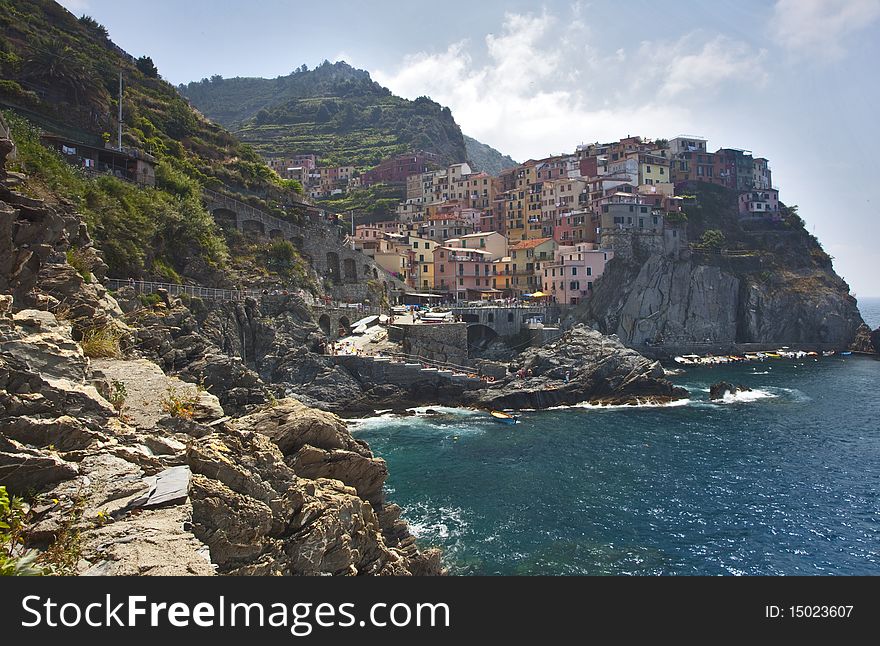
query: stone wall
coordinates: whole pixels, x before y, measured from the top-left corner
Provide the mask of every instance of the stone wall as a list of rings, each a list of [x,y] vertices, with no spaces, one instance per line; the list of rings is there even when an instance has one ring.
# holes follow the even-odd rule
[[[530,347],[540,347],[559,339],[563,333],[561,329],[557,327],[533,327],[529,329],[530,341]]]
[[[445,323],[443,324],[402,324],[397,326],[401,331],[402,350],[406,354],[438,362],[451,363],[464,366],[468,364],[467,323]]]

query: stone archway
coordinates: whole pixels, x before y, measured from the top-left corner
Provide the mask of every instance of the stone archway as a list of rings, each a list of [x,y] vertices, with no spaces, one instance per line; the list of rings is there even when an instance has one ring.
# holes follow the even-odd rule
[[[490,327],[482,324],[473,324],[467,326],[467,335],[468,347],[476,349],[483,349],[495,340],[498,336],[497,332]]]
[[[351,258],[345,258],[343,261],[343,274],[345,282],[357,282],[357,273],[355,260]]]
[[[326,254],[327,272],[329,277],[336,282],[339,282],[341,277],[340,268],[339,255],[335,252],[329,252]]]
[[[323,331],[325,335],[329,337],[331,332],[331,319],[327,314],[323,314],[319,317],[318,322],[319,328]]]
[[[290,241],[298,250],[302,251],[304,248],[304,238],[301,236],[291,236]]]
[[[277,239],[282,237],[283,235],[282,231],[279,229],[271,229],[269,232],[269,237],[272,239]]]
[[[263,222],[256,220],[242,220],[242,231],[247,234],[254,234],[265,235],[265,228]]]
[[[223,228],[228,229],[237,229],[237,216],[235,212],[229,209],[223,208],[216,208],[211,211],[211,214],[217,224]]]

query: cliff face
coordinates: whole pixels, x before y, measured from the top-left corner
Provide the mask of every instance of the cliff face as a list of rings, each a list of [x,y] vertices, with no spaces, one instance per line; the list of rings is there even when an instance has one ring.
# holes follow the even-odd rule
[[[780,224],[756,223],[747,228],[737,219],[733,195],[715,187],[702,198],[702,208],[688,210],[687,239],[698,240],[710,228],[721,231],[725,239],[723,250],[711,250],[682,243],[678,249],[664,252],[631,246],[618,250],[595,287],[592,299],[575,314],[579,319],[594,322],[606,333],[616,333],[627,345],[719,343],[823,343],[846,348],[863,322],[847,285],[833,270],[830,259],[794,214]]]

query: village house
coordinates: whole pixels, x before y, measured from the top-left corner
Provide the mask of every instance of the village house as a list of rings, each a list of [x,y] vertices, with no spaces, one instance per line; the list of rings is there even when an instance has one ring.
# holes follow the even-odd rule
[[[543,264],[541,289],[545,294],[550,294],[555,302],[567,305],[579,305],[592,291],[594,282],[604,271],[606,264],[613,256],[612,250],[598,248],[596,244],[586,243],[570,246],[561,246],[556,250],[554,261]]]

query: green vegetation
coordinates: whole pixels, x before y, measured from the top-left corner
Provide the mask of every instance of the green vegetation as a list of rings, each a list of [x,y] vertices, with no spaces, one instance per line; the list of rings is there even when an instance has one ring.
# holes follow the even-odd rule
[[[172,86],[161,79],[150,56],[133,59],[111,42],[106,29],[88,16],[78,19],[51,0],[16,1],[0,0],[0,104],[16,113],[6,112],[19,152],[16,168],[35,177],[24,189],[35,196],[52,199],[55,194],[70,199],[85,218],[89,231],[110,267],[110,275],[180,281],[190,267],[196,267],[202,280],[206,271],[222,272],[228,259],[224,237],[200,202],[202,188],[229,188],[259,201],[259,207],[275,213],[279,204],[292,202],[292,194],[303,190],[296,182],[284,180],[268,167],[257,152],[196,112]],[[144,189],[111,177],[89,178],[39,142],[43,130],[95,147],[115,139],[119,72],[123,74],[123,146],[148,153],[157,158],[155,189]]]
[[[117,380],[113,380],[110,389],[108,398],[107,398],[117,412],[121,412],[124,406],[128,393],[125,384]]]
[[[144,307],[152,308],[163,300],[158,294],[154,293],[148,294],[142,294],[138,297],[141,303]]]
[[[72,248],[66,252],[66,257],[68,264],[72,266],[83,279],[85,283],[91,283],[93,278],[91,271],[91,267],[88,255],[81,249]]]
[[[166,396],[161,402],[162,410],[172,416],[187,419],[192,419],[195,413],[195,407],[199,399],[199,392],[186,392],[182,393],[173,387],[169,387],[167,391]]]
[[[331,211],[344,214],[352,210],[359,216],[370,216],[377,220],[392,219],[396,216],[396,209],[398,204],[405,199],[405,189],[399,186],[377,184],[366,188],[351,190],[348,194],[320,201],[321,205]],[[358,218],[358,224],[363,223]]]
[[[246,78],[224,79],[218,76],[180,86],[180,91],[208,116],[235,131],[244,141],[252,143],[260,153],[269,157],[291,154],[316,154],[324,165],[352,165],[362,169],[373,166],[386,157],[413,149],[422,149],[438,153],[447,162],[463,161],[466,156],[465,143],[449,109],[423,96],[411,101],[392,95],[390,91],[371,80],[367,72],[355,69],[343,62],[325,63],[310,71],[304,65],[287,76],[274,79]]]
[[[724,234],[720,230],[712,229],[704,232],[700,239],[701,246],[711,249],[719,250],[723,248],[726,242]]]
[[[666,223],[675,225],[685,223],[688,221],[688,215],[684,212],[667,212],[664,217]]]
[[[0,576],[39,576],[51,573],[49,569],[35,563],[40,555],[38,551],[24,548],[25,532],[26,521],[28,510],[22,499],[16,496],[10,496],[5,486],[0,486]]]
[[[110,326],[89,329],[84,332],[80,344],[85,355],[90,358],[119,358],[121,355],[120,341],[122,336],[119,330]]]

